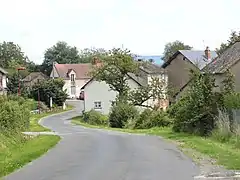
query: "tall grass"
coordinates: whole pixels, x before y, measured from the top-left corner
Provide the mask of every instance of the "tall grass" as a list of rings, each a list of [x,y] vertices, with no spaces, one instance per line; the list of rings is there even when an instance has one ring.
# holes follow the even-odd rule
[[[214,139],[224,143],[228,142],[235,145],[236,147],[240,147],[240,124],[238,124],[235,120],[233,123],[233,128],[231,131],[231,120],[230,120],[228,112],[225,110],[218,110],[218,115],[216,118],[216,127],[212,133],[212,136]]]

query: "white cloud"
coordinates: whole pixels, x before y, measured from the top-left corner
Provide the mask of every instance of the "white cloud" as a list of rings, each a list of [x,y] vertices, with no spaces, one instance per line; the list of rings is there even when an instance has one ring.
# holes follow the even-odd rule
[[[203,41],[213,49],[219,46],[219,44],[227,39],[231,30],[239,30],[239,24],[237,19],[240,15],[239,9],[240,1],[236,0],[214,0],[210,1],[204,0],[199,1],[185,0],[104,0],[67,0],[43,0],[39,1],[27,0],[0,0],[0,22],[1,26],[0,31],[0,41],[13,41],[21,45],[23,49],[31,59],[37,62],[41,62],[45,50],[60,40],[64,40],[70,44],[81,48],[93,46],[98,47],[110,48],[114,46],[121,46],[122,44],[136,53],[143,54],[160,54],[163,52],[164,44],[177,39],[189,44],[198,49],[203,49],[204,45]]]

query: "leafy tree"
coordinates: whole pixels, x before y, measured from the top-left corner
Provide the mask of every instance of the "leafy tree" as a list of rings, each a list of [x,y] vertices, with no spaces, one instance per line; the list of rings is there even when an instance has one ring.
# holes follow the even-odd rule
[[[179,50],[191,50],[192,48],[191,46],[187,45],[180,41],[176,40],[177,41],[167,43],[165,46],[163,56],[163,60],[166,61],[175,53]]]
[[[42,72],[48,74],[46,75],[50,75],[52,68],[53,62],[55,62],[65,64],[71,64],[78,63],[80,62],[79,53],[76,47],[72,47],[70,46],[65,42],[59,41],[61,42],[57,42],[53,47],[47,49],[44,55],[44,60],[42,64],[41,69]]]
[[[240,41],[240,32],[237,33],[236,31],[232,31],[230,35],[229,40],[227,40],[227,43],[223,43],[221,44],[219,49],[216,49],[217,54],[220,55],[229,47],[234,44],[238,41]]]
[[[132,55],[128,49],[123,50],[118,48],[114,48],[108,52],[106,56],[105,56],[101,59],[102,63],[102,65],[97,67],[93,70],[92,74],[96,79],[100,81],[104,81],[109,85],[111,90],[119,92],[118,93],[118,101],[122,101],[126,100],[128,94],[129,88],[127,80],[129,79],[128,74],[129,73],[135,73],[137,69],[137,63],[133,60]]]
[[[166,88],[167,88],[166,83],[165,81],[157,77],[151,77],[151,83],[150,83],[146,86],[140,87],[136,89],[129,92],[128,100],[129,100],[132,105],[136,106],[140,106],[149,108],[153,109],[157,109],[160,107],[156,106],[152,107],[151,105],[146,105],[143,103],[150,99],[158,100],[162,99],[167,95]]]
[[[15,68],[20,65],[26,65],[29,61],[28,57],[22,52],[21,47],[17,44],[12,43],[14,42],[5,42],[5,41],[2,43],[0,43],[0,66],[4,68]]]
[[[38,100],[38,92],[39,90],[40,97],[40,101],[45,102],[48,106],[50,103],[50,97],[52,97],[53,103],[61,107],[67,98],[67,95],[65,91],[63,90],[64,82],[62,79],[50,79],[46,81],[42,81],[39,83],[34,84],[31,90],[31,96],[36,100]]]
[[[97,58],[101,59],[105,57],[107,55],[107,51],[105,49],[99,48],[100,49],[94,48],[86,48],[82,50],[81,50],[79,54],[80,58],[79,62],[82,63],[88,63],[92,62],[93,59],[97,57]]]
[[[191,71],[193,77],[189,87],[189,89],[186,95],[170,108],[169,113],[174,119],[173,126],[173,130],[191,133],[195,133],[201,135],[209,135],[214,127],[214,119],[216,115],[217,103],[218,103],[214,92],[212,91],[215,86],[215,79],[208,73],[203,74],[203,73]]]
[[[20,72],[19,74],[17,72],[13,73],[14,74],[8,76],[8,80],[7,84],[8,94],[18,94],[19,82],[20,84],[21,97],[22,96],[27,97],[29,94],[27,89],[24,85],[22,81],[21,82],[22,76]]]

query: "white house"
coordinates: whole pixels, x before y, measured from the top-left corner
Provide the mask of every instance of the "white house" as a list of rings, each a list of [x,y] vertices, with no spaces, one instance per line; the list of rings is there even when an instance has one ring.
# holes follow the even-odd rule
[[[6,94],[7,92],[7,71],[6,71],[2,68],[0,66],[0,95]]]
[[[116,98],[118,92],[110,90],[110,88],[108,84],[107,84],[103,81],[97,81],[93,78],[90,80],[81,88],[84,93],[84,111],[89,111],[93,109],[99,111],[104,114],[108,114],[112,105],[112,102],[114,102]],[[154,64],[150,63],[148,63],[141,67],[138,75],[130,74],[128,76],[128,84],[129,86],[132,90],[136,88],[141,88],[141,86],[146,86],[146,85],[151,83],[151,78],[155,76],[157,76],[165,80],[163,81],[167,83],[167,76],[164,72],[162,68]],[[157,101],[152,99],[150,99],[144,103],[147,105],[153,106],[160,103],[160,107],[165,110],[168,106],[168,102],[167,97]]]
[[[65,83],[64,87],[63,88],[67,93],[70,99],[71,98],[78,98],[80,94],[81,88],[83,86],[91,79],[89,73],[91,69],[93,66],[94,65],[90,63],[80,64],[62,64],[54,63],[52,71],[50,75],[51,78],[60,78],[64,79]]]

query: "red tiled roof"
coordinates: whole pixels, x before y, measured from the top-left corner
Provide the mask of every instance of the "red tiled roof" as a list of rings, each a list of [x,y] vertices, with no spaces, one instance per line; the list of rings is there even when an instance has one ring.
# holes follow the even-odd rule
[[[89,72],[91,71],[92,65],[91,63],[86,63],[82,64],[55,64],[55,67],[58,73],[61,78],[68,78],[67,75],[67,74],[71,68],[76,74],[76,79],[83,79],[90,78]]]

